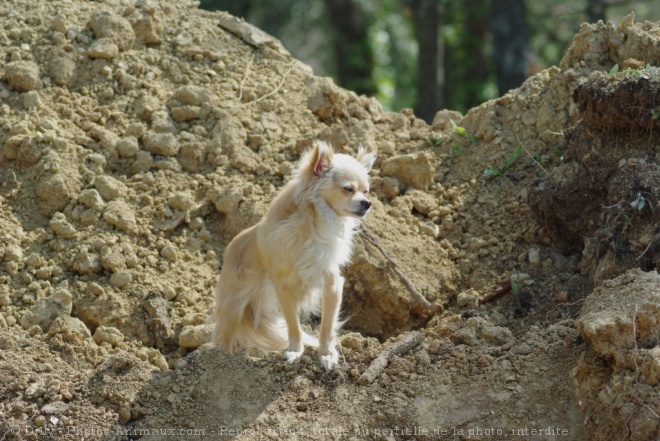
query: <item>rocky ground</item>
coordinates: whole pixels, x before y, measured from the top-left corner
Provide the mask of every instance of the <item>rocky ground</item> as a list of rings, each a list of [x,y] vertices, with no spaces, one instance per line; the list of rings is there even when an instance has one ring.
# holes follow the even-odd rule
[[[441,110],[430,127],[408,110],[385,113],[377,101],[345,91],[291,57],[278,41],[228,15],[201,11],[194,2],[137,1],[16,0],[0,3],[0,238],[0,439],[243,439],[652,440],[660,438],[660,275],[660,117],[660,26],[648,22],[584,25],[561,64],[531,77],[521,87],[463,114]],[[347,272],[340,367],[325,373],[312,349],[291,367],[277,353],[260,358],[228,354],[208,346],[208,316],[223,249],[237,232],[257,221],[276,192],[289,177],[300,152],[318,137],[349,153],[362,144],[379,153],[373,176],[374,207]],[[413,348],[395,356],[372,382],[359,380],[375,357],[409,339],[417,329],[423,336]]]

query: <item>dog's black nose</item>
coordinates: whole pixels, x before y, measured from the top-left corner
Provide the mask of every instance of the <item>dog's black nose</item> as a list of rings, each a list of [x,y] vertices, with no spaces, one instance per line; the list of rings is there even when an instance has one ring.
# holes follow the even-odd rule
[[[368,200],[362,200],[360,203],[361,208],[365,211],[369,209],[371,206],[371,202]]]

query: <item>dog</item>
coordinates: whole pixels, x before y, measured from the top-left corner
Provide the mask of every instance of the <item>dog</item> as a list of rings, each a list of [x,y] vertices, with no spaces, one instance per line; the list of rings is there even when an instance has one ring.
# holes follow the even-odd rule
[[[372,205],[367,195],[369,190],[369,173],[376,159],[374,154],[361,147],[355,157],[337,153],[325,142],[314,141],[312,147],[303,153],[290,181],[275,198],[259,223],[239,233],[225,249],[222,267],[215,292],[215,300],[213,342],[231,353],[240,348],[264,351],[284,350],[283,356],[290,365],[303,354],[304,345],[317,346],[320,364],[329,371],[337,365],[336,334],[344,281],[340,271],[349,261],[352,253],[352,239],[357,227]],[[301,329],[299,314],[319,313],[319,303],[321,316],[318,340]]]

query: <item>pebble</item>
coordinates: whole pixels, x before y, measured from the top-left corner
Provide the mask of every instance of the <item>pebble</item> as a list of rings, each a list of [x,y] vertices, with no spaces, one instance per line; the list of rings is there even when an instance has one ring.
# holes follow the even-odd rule
[[[22,99],[23,106],[29,109],[33,108],[40,109],[45,107],[38,92],[33,90],[23,94]]]
[[[237,187],[232,187],[228,189],[221,189],[215,188],[210,191],[207,195],[219,213],[226,214],[234,212],[243,198],[244,194],[243,188]]]
[[[211,340],[212,324],[201,324],[203,325],[189,326],[184,326],[179,336],[179,346],[185,348],[196,348]]]
[[[102,211],[105,206],[105,203],[99,193],[96,189],[86,189],[81,192],[78,197],[78,201],[94,211]]]
[[[463,307],[476,308],[479,297],[476,291],[468,291],[466,292],[462,292],[458,294],[457,299],[457,306]]]
[[[195,106],[199,106],[211,100],[212,94],[204,87],[193,85],[188,85],[179,88],[174,91],[172,98],[180,102],[185,105]]]
[[[110,224],[125,232],[133,234],[137,233],[138,229],[135,214],[132,209],[132,207],[122,200],[114,200],[109,203],[103,215],[103,219]]]
[[[103,343],[108,343],[114,347],[116,346],[124,340],[124,336],[118,328],[107,326],[99,326],[96,330],[93,336],[93,340],[99,345]]]
[[[139,150],[139,144],[137,138],[132,136],[127,136],[118,141],[116,146],[119,153],[123,158],[130,158],[135,157]]]
[[[119,54],[119,49],[117,45],[109,38],[100,38],[93,43],[89,48],[87,52],[88,56],[92,58],[99,59],[112,59],[116,58]]]
[[[194,205],[194,200],[191,194],[187,192],[176,192],[168,197],[168,203],[171,207],[183,212],[190,210]]]
[[[37,301],[25,315],[20,319],[20,323],[23,328],[27,330],[35,326],[37,326],[44,330],[48,329],[56,318],[70,315],[73,307],[71,294],[63,288],[58,288],[51,296],[43,298]]]
[[[68,239],[73,239],[76,235],[76,230],[66,219],[65,215],[60,212],[56,212],[51,219],[49,223],[50,226],[57,235],[63,238]]]
[[[536,265],[540,264],[541,261],[540,256],[540,250],[537,248],[532,248],[528,250],[528,259],[531,264]]]
[[[132,273],[128,271],[117,271],[111,275],[110,279],[110,283],[117,288],[121,288],[132,282],[133,278]]]
[[[40,77],[40,71],[38,65],[29,61],[13,61],[4,66],[4,70],[5,72],[4,79],[12,89],[21,92],[27,92],[41,87],[42,83]]]
[[[176,249],[173,245],[169,244],[164,247],[160,250],[160,255],[165,258],[172,262],[176,262],[177,260],[177,251]]]
[[[117,45],[118,49],[124,51],[131,48],[135,39],[135,34],[129,21],[122,17],[112,12],[105,10],[98,10],[92,14],[89,26],[92,30],[97,38],[107,38],[111,40]]]
[[[143,137],[144,146],[146,150],[152,153],[167,156],[175,156],[178,152],[180,146],[175,136],[171,133],[157,133],[149,130]]]
[[[126,185],[111,176],[105,175],[96,177],[94,181],[94,185],[96,189],[102,198],[106,200],[111,200],[124,197],[127,193],[127,189]]]

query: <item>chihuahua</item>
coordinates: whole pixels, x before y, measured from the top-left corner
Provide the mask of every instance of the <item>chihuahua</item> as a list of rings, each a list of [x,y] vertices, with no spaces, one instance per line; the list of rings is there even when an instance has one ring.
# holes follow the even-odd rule
[[[312,147],[303,153],[291,180],[276,197],[259,223],[241,232],[227,246],[215,294],[216,305],[213,317],[215,324],[213,339],[216,345],[231,352],[240,348],[253,348],[263,351],[284,350],[283,357],[291,364],[303,354],[305,344],[318,347],[319,362],[328,371],[337,366],[336,334],[344,281],[339,270],[349,262],[352,251],[352,239],[357,226],[370,209],[368,174],[377,157],[361,147],[355,157],[343,154],[335,154],[329,145],[321,141],[315,141]],[[320,312],[321,318],[318,340],[301,329],[299,315]]]

